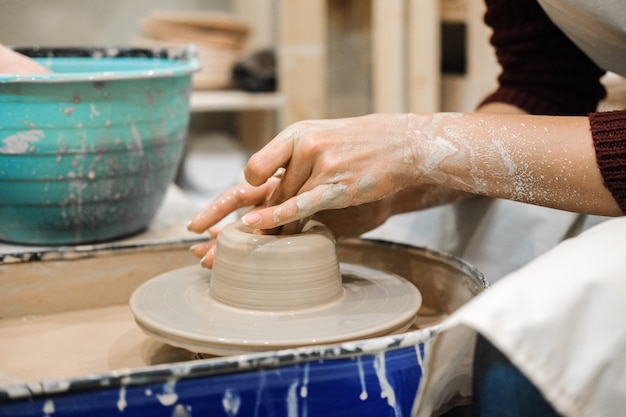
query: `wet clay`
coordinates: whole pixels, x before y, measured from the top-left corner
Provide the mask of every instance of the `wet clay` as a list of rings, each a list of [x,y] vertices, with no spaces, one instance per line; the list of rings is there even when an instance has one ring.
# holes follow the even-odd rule
[[[240,222],[233,223],[225,227],[218,236],[210,288],[210,294],[217,301],[239,308],[268,311],[279,311],[311,308],[335,301],[343,295],[342,281],[335,246],[335,240],[330,230],[319,222],[309,221],[301,233],[290,235],[266,235],[254,233],[253,229]]]

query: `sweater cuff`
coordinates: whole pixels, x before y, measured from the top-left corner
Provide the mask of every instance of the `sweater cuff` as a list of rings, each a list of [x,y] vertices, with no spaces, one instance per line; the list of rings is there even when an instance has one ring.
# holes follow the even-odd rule
[[[605,186],[609,190],[620,207],[623,213],[626,214],[626,110],[591,113],[589,119],[596,155],[597,163],[603,178]]]

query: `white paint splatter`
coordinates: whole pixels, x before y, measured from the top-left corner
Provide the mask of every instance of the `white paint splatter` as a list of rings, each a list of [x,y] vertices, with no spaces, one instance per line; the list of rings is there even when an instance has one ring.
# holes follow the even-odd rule
[[[100,114],[100,113],[95,106],[96,105],[92,103],[90,106],[90,111],[91,109],[90,115],[90,119],[92,119],[93,121],[94,117],[101,115]]]
[[[308,388],[309,378],[310,366],[309,362],[304,364],[303,376],[302,385],[300,389],[300,397],[305,399],[308,395]]]
[[[361,357],[357,357],[357,363],[358,371],[361,387],[361,392],[359,398],[363,401],[367,400],[368,396],[363,365]]]
[[[131,129],[133,137],[137,146],[137,150],[139,151],[140,155],[143,155],[143,144],[141,138],[141,136],[137,128],[135,123],[133,122],[131,125]]]
[[[157,394],[157,397],[162,406],[170,406],[174,404],[178,401],[178,395],[175,393],[169,393],[165,394]]]
[[[374,366],[379,383],[381,391],[381,398],[386,398],[388,405],[394,409],[394,413],[396,417],[402,417],[402,411],[396,402],[395,390],[390,384],[386,374],[386,361],[384,352],[379,352],[381,353],[376,354],[374,361]]]
[[[298,380],[294,380],[291,384],[289,388],[287,398],[286,397],[287,405],[287,417],[298,417],[298,409],[297,388],[299,384]]]
[[[255,406],[254,416],[258,416],[259,414],[260,405],[261,405],[263,397],[263,391],[265,390],[266,380],[266,375],[265,371],[261,370],[260,372],[259,370],[260,376],[260,378],[256,393],[256,397]]]
[[[416,355],[419,367],[423,375],[424,367],[424,358],[422,353],[421,346],[420,344],[415,344]]]
[[[48,416],[55,413],[55,406],[54,401],[49,399],[44,404],[43,408],[43,412],[45,416]]]
[[[226,389],[222,398],[222,405],[224,410],[229,417],[233,417],[237,415],[239,411],[241,404],[241,396],[236,392],[230,389]]]
[[[0,149],[0,153],[7,154],[23,154],[29,152],[32,142],[37,142],[44,138],[45,134],[42,130],[35,129],[30,131],[21,132],[5,137],[2,141],[3,145]]]
[[[164,384],[163,389],[163,394],[157,394],[157,398],[163,406],[170,406],[174,404],[178,401],[178,396],[175,391],[177,380],[175,379],[170,379]]]
[[[120,412],[123,412],[124,410],[127,406],[128,405],[126,399],[126,387],[122,386],[119,391],[119,395],[117,403],[117,407]]]

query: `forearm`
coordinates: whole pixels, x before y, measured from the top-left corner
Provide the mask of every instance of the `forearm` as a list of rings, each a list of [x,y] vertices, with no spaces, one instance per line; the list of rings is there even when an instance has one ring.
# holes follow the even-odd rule
[[[471,193],[514,200],[566,210],[603,215],[620,215],[621,211],[610,193],[605,187],[597,165],[587,117],[539,116],[495,114],[478,114],[455,114],[409,115],[407,134],[416,174],[416,182],[444,186]]]
[[[409,186],[393,195],[391,204],[388,204],[388,211],[384,214],[388,217],[392,215],[405,213],[413,211],[431,208],[436,206],[458,202],[476,196],[475,194],[441,185],[428,184],[428,185],[421,184],[417,186]],[[513,105],[506,103],[492,102],[481,106],[476,111],[482,113],[507,114],[526,114],[523,110]]]
[[[462,192],[515,200],[577,212],[619,216],[621,212],[605,184],[597,166],[588,117],[534,116],[517,114],[451,113],[430,114],[380,114],[344,119],[299,122],[282,132],[249,160],[245,170],[246,179],[253,186],[261,186],[280,168],[286,169],[274,192],[282,203],[257,210],[244,216],[242,220],[249,226],[259,229],[269,229],[303,219],[322,211],[349,208],[377,202],[399,201],[403,204],[397,213],[441,203],[453,194],[434,196],[427,202],[411,199],[428,186],[440,190],[447,188]]]

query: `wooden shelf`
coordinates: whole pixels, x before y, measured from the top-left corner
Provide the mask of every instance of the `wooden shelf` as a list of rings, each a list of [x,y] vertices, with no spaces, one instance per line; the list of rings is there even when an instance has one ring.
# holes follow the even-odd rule
[[[271,111],[280,110],[285,101],[283,96],[278,93],[250,93],[234,90],[214,90],[210,91],[193,91],[191,98],[191,112],[237,111],[258,110],[264,110]]]

